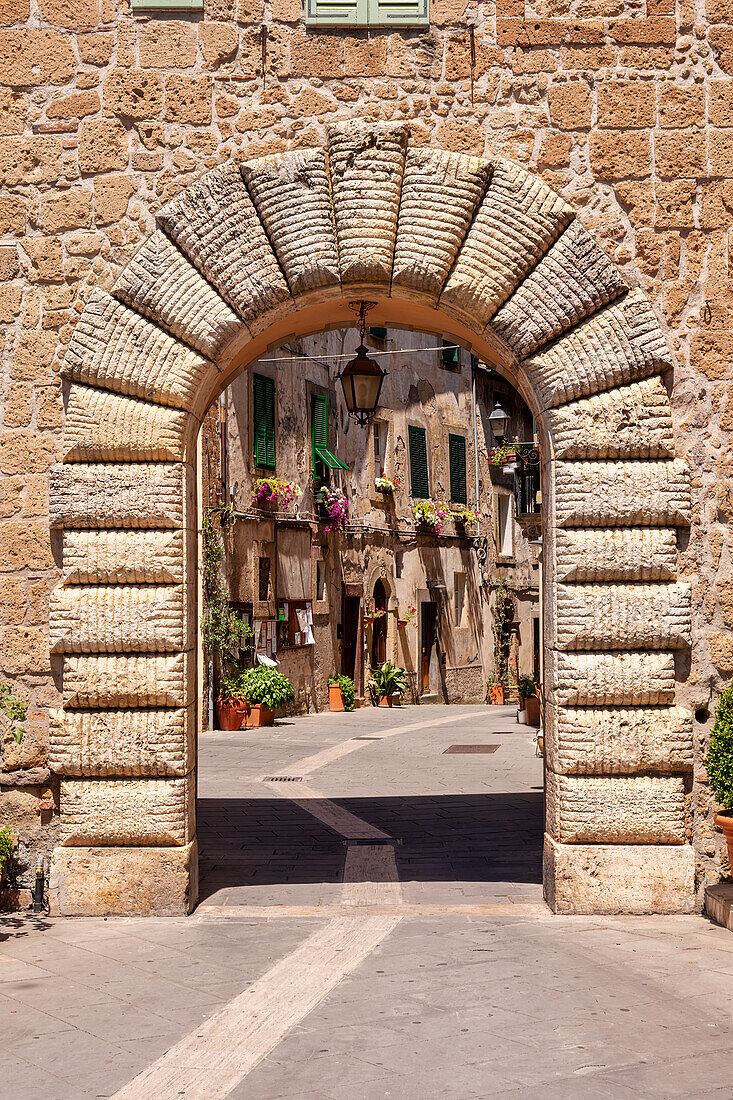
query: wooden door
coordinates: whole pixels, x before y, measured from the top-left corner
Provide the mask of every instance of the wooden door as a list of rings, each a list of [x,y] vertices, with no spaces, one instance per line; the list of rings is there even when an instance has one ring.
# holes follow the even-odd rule
[[[343,600],[341,658],[341,672],[355,681],[355,673],[360,605],[361,601],[359,596],[345,596]]]
[[[430,665],[436,640],[436,630],[437,608],[435,602],[428,601],[421,603],[421,643],[420,666],[420,689],[422,695],[430,692]]]

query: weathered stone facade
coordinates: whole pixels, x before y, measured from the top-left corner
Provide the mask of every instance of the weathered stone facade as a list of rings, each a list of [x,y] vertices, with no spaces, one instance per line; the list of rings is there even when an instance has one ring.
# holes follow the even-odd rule
[[[602,0],[581,6],[504,0],[476,7],[436,0],[426,33],[322,34],[304,30],[299,6],[283,0],[268,6],[266,50],[260,36],[264,5],[208,1],[205,16],[172,20],[139,18],[108,0],[21,1],[0,6],[0,309],[4,367],[0,479],[4,584],[0,657],[4,675],[41,715],[20,748],[5,745],[5,771],[48,767],[48,709],[73,708],[186,707],[196,696],[192,654],[157,647],[155,622],[149,620],[150,655],[130,651],[130,634],[152,605],[131,592],[148,582],[173,622],[191,598],[192,448],[199,419],[231,370],[285,336],[348,318],[340,301],[368,289],[380,302],[379,324],[397,320],[398,298],[412,301],[421,327],[454,332],[511,375],[534,410],[543,415],[549,484],[547,562],[567,585],[658,585],[651,635],[661,650],[625,650],[629,614],[620,591],[608,604],[618,615],[600,634],[563,627],[564,603],[548,595],[548,699],[556,707],[670,707],[709,712],[715,692],[733,671],[733,609],[730,567],[731,473],[729,359],[733,347],[727,252],[733,172],[733,67],[728,10],[718,2],[647,0],[639,9]],[[547,842],[548,893],[558,908],[683,908],[697,889],[726,870],[702,763],[710,721],[700,712],[694,731],[695,779],[679,746],[680,719],[671,720],[670,773],[686,779],[685,845],[566,842],[564,828]],[[58,905],[67,912],[94,908],[81,874],[101,864],[121,885],[104,904],[119,911],[159,863],[145,849],[100,850],[110,803],[81,789],[61,816],[91,806],[87,833],[70,816],[63,835],[85,847],[64,847],[56,858]],[[170,797],[151,798],[151,835],[176,840],[167,910],[183,903],[192,854],[185,798],[174,797],[171,778]],[[361,126],[333,132],[330,177],[321,152],[328,122],[355,118],[406,123],[412,136],[404,169],[405,138],[386,132],[374,142],[381,168],[360,156]],[[179,531],[183,581],[169,579],[132,531]],[[35,819],[38,785],[2,793],[9,816]],[[361,164],[385,181],[371,205],[353,205]],[[572,756],[574,721],[561,720],[556,765]],[[49,658],[49,594],[61,578],[63,541],[67,585],[54,598],[52,634],[58,653]],[[620,454],[603,423],[630,410]],[[637,402],[641,381],[661,373],[667,388],[675,360],[670,405],[651,381]],[[691,584],[691,649],[683,648],[686,612],[677,596]],[[109,592],[116,558],[127,590]],[[554,452],[553,416],[568,451]],[[441,193],[452,200],[455,218],[443,217]],[[329,180],[333,188],[336,236],[331,235]],[[447,158],[439,149],[471,154],[468,162]],[[98,636],[93,617],[114,613]],[[622,527],[634,544],[616,553]],[[297,158],[260,159],[292,148]],[[62,376],[69,386],[65,433]],[[616,775],[604,750],[598,768]],[[491,171],[477,158],[505,158]],[[111,594],[83,592],[93,582]],[[292,197],[279,206],[278,186]]]

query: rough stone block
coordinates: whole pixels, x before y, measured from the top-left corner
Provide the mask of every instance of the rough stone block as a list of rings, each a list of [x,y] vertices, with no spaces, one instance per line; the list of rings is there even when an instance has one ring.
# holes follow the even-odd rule
[[[720,883],[715,885],[707,887],[705,893],[705,913],[711,920],[733,932],[733,883]]]
[[[547,762],[552,771],[563,774],[612,775],[617,774],[691,772],[693,765],[692,713],[680,707],[565,708],[546,704],[544,711],[544,731]]]
[[[510,347],[519,360],[523,359],[587,317],[593,314],[629,289],[621,274],[603,250],[586,231],[577,219],[564,232],[493,318],[491,327]]]
[[[534,384],[543,407],[548,408],[597,392],[601,392],[640,378],[672,368],[672,358],[653,310],[640,290],[634,289],[619,302],[614,303],[560,338],[556,343],[526,361],[524,365]]]
[[[128,465],[59,465],[52,468],[50,478],[50,525],[70,528],[181,528],[184,524],[184,476],[186,469],[182,464],[157,464],[149,465],[137,463]]]
[[[441,297],[442,304],[483,327],[551,246],[573,217],[573,209],[544,183],[518,166],[500,159],[495,167],[490,184],[468,232]]]
[[[147,316],[215,363],[227,344],[241,329],[240,319],[195,268],[159,229],[141,247],[121,274],[113,289],[115,297]]]
[[[556,459],[673,458],[675,453],[674,435],[668,394],[660,376],[653,377],[585,398],[549,411],[547,417]]]
[[[193,768],[195,756],[195,704],[185,709],[128,710],[50,710],[50,734],[49,763],[52,771],[66,776],[143,776],[152,777],[185,775]]]
[[[560,775],[548,769],[546,773],[546,825],[549,836],[561,843],[684,844],[687,838],[687,804],[684,778],[680,776],[572,776]]]
[[[87,385],[141,398],[146,401],[190,410],[207,375],[215,371],[213,365],[198,354],[99,289],[94,289],[76,326],[61,368],[61,376]]]
[[[610,584],[576,585],[558,584],[556,592],[555,627],[555,645],[561,650],[683,649],[691,644],[691,608],[690,585],[686,583],[634,584]]]
[[[673,580],[676,576],[677,549],[675,528],[629,528],[603,529],[557,529],[554,534],[555,578],[561,582],[642,581],[660,581]]]
[[[167,655],[136,656],[66,656],[63,663],[63,705],[72,708],[187,707],[196,697],[196,662],[193,652],[184,652]]]
[[[560,845],[546,835],[544,851],[544,884],[545,898],[554,912],[568,914],[606,914],[691,913],[695,904],[695,860],[692,846],[610,845]]]
[[[72,383],[69,396],[63,442],[63,456],[66,461],[179,461],[184,459],[189,435],[198,424],[188,413]]]
[[[669,461],[588,462],[558,462],[554,464],[556,524],[561,527],[686,526],[690,523],[691,506],[689,469],[684,461],[676,459]]]
[[[392,284],[437,299],[440,293],[476,210],[491,179],[492,163],[484,159],[436,149],[408,149],[400,206]]]
[[[158,214],[158,222],[204,276],[246,323],[291,298],[289,290],[237,165],[227,164],[208,173],[174,199]]]
[[[242,165],[242,174],[294,295],[339,284],[339,266],[324,149],[298,150],[264,157]]]
[[[50,646],[52,652],[79,653],[170,652],[188,649],[191,643],[183,586],[117,586],[59,587],[51,594],[49,614]]]
[[[404,168],[409,129],[408,124],[380,125],[361,120],[348,120],[328,127],[329,166],[342,281],[346,283],[378,282],[389,283],[391,277]]]
[[[673,653],[565,653],[552,650],[548,655],[548,661],[552,666],[550,702],[568,706],[594,705],[599,706],[655,706],[673,703],[675,694],[675,669]]]
[[[63,534],[63,579],[65,584],[109,585],[114,584],[182,584],[184,577],[184,541],[182,532],[161,530],[127,531],[121,530],[81,531],[69,530]]]
[[[50,871],[49,896],[51,914],[55,916],[105,916],[109,915],[166,916],[185,915],[193,909],[198,896],[198,857],[196,841],[182,847],[151,848],[145,847],[121,848],[109,847],[55,848]]]
[[[122,846],[129,845],[152,846],[171,846],[187,844],[193,835],[195,818],[195,783],[193,775],[180,778],[111,780],[107,779],[70,779],[61,781],[61,846]]]

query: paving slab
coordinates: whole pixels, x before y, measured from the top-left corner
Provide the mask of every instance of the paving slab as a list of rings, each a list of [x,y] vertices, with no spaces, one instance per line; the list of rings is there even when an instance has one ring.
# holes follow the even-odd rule
[[[191,918],[52,919],[15,916],[0,926],[0,1100],[120,1096],[119,1100],[173,1100],[186,1094],[194,1072],[203,1074],[205,1100],[385,1100],[465,1100],[542,1095],[543,1100],[668,1100],[701,1096],[730,1100],[733,1074],[733,937],[701,917],[554,917],[541,900],[542,763],[535,754],[533,730],[517,725],[512,708],[429,706],[291,718],[266,731],[201,734],[199,761],[199,831],[202,901]],[[444,754],[452,744],[499,744],[493,753]],[[264,782],[265,775],[304,772],[303,785]],[[331,967],[331,978],[317,992],[322,967]],[[360,936],[370,927],[373,941],[361,951]],[[354,838],[355,822],[365,831],[361,850]]]

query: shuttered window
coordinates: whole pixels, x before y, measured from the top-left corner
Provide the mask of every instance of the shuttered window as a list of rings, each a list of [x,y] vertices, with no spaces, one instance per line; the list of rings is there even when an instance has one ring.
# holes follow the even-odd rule
[[[451,502],[465,504],[467,503],[466,458],[466,442],[464,437],[449,433],[450,498]]]
[[[306,25],[337,26],[392,26],[404,26],[425,25],[429,23],[428,0],[306,0]]]
[[[313,472],[316,477],[323,478],[327,469],[348,469],[347,465],[334,455],[329,449],[328,410],[327,396],[314,394],[311,400],[311,431]]]
[[[410,475],[411,479],[411,494],[413,498],[424,499],[429,498],[429,486],[426,435],[425,429],[410,425],[409,430]]]
[[[449,341],[443,340],[441,357],[443,366],[455,370],[460,368],[460,349],[454,345],[454,341]]]
[[[276,462],[275,447],[275,384],[273,379],[255,374],[253,378],[253,400],[254,410],[253,423],[254,445],[254,460],[256,465],[264,468],[275,469]]]

